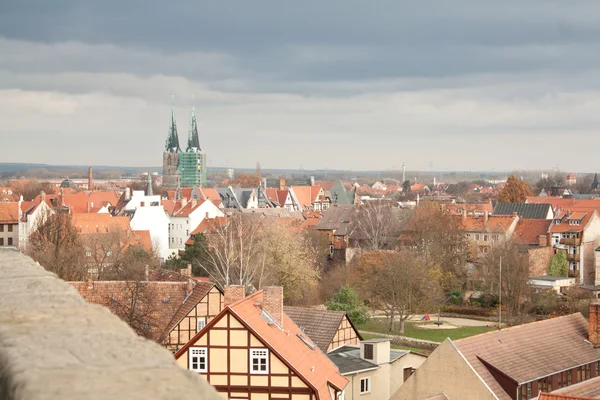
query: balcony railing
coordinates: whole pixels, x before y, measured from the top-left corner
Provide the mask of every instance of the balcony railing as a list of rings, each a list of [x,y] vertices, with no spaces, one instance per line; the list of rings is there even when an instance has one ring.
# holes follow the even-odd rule
[[[579,278],[580,275],[578,270],[569,270],[568,273],[568,277],[577,278]]]
[[[577,246],[581,244],[581,238],[565,238],[564,240],[564,244],[567,245]]]
[[[580,254],[567,254],[567,259],[570,261],[580,261]]]

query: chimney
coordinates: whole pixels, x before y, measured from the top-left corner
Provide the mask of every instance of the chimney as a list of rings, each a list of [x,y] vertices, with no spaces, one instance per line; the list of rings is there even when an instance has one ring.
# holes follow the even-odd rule
[[[194,279],[190,277],[187,281],[187,289],[186,293],[187,295],[191,294],[195,285],[195,281]]]
[[[46,193],[43,191],[41,191],[40,194],[40,200],[41,202],[45,202],[46,198]]]
[[[286,187],[286,179],[284,178],[280,178],[279,188],[280,190],[284,190]]]
[[[263,295],[263,307],[275,320],[283,328],[283,287],[279,286],[269,286],[267,287],[263,287],[264,294]]]
[[[130,201],[131,199],[131,190],[128,186],[125,190],[125,199],[126,201]]]
[[[461,216],[462,218],[463,223],[466,222],[467,218],[467,211],[468,210],[464,209],[463,208]]]
[[[311,186],[315,186],[315,180],[314,176],[311,176],[310,178],[310,182]]]
[[[484,222],[486,222],[487,224],[489,217],[489,215],[487,210],[485,210],[484,213]]]
[[[187,199],[186,197],[182,197],[181,202],[181,208],[185,207],[187,204]]]
[[[518,217],[518,213],[517,212],[513,212],[512,215],[514,217]]]
[[[547,235],[539,235],[538,238],[538,243],[539,247],[545,247],[549,244],[548,243]]]
[[[224,287],[224,306],[230,305],[244,298],[245,296],[245,290],[244,286],[240,285],[232,285]]]
[[[589,341],[596,347],[600,346],[600,326],[599,322],[600,314],[600,303],[590,303],[589,308],[589,326],[588,330],[589,336]]]
[[[88,190],[92,191],[93,190],[94,190],[93,184],[92,167],[89,167],[88,170]]]
[[[193,198],[192,197],[191,204],[192,208],[196,207],[197,203],[197,200]]]
[[[180,269],[180,274],[187,277],[192,277],[192,266],[191,264],[187,264],[187,267],[185,268]]]

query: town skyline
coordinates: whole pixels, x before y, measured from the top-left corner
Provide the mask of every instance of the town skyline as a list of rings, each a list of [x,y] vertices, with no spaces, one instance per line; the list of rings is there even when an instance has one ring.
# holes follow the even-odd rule
[[[116,4],[110,1],[100,4],[65,1],[31,10],[25,3],[5,2],[0,7],[0,128],[5,151],[3,161],[107,165],[159,165],[167,131],[173,93],[178,130],[187,133],[194,94],[200,140],[210,166],[252,167],[258,159],[264,168],[354,170],[387,170],[403,161],[416,170],[493,170],[550,169],[557,162],[550,157],[562,143],[580,144],[576,156],[559,159],[562,171],[593,172],[599,101],[600,81],[595,45],[600,39],[600,7],[595,2],[582,2],[576,9],[566,4],[539,2],[493,5],[463,0],[461,4],[407,7],[400,1],[377,8],[356,2],[267,6],[263,4],[243,5],[233,11],[222,5],[180,2],[165,11],[159,3],[148,3],[142,16],[134,4],[123,5],[115,15]]]

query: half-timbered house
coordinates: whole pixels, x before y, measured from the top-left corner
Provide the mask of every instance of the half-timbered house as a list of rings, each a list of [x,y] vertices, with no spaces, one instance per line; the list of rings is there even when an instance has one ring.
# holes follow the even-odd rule
[[[286,306],[284,309],[285,314],[289,316],[318,347],[325,353],[344,345],[358,345],[362,339],[358,331],[347,316],[346,312],[342,311],[319,310],[299,307],[292,307]]]
[[[177,363],[184,368],[197,372],[209,381],[225,398],[251,400],[332,400],[339,399],[348,382],[338,371],[336,367],[298,326],[283,311],[283,289],[279,287],[268,287],[244,298],[244,288],[240,286],[225,287],[225,308],[211,322],[175,354]]]

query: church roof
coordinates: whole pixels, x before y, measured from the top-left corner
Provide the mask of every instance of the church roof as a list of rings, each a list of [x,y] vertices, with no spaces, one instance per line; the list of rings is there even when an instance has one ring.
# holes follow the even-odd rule
[[[195,107],[192,107],[190,125],[188,135],[188,141],[187,145],[186,152],[195,151],[201,151],[199,140],[197,125],[195,113]]]
[[[175,119],[174,112],[174,107],[172,107],[171,118],[167,139],[166,141],[165,152],[172,152],[174,153],[181,152]]]

